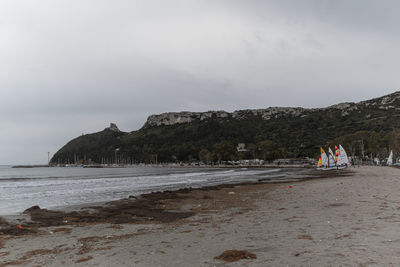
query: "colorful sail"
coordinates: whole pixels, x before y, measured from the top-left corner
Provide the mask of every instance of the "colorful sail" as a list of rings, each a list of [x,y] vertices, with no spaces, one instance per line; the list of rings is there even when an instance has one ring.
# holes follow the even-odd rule
[[[328,147],[328,153],[326,153],[322,147],[320,148],[321,152],[321,156],[319,157],[318,164],[318,169],[323,170],[325,170],[341,168],[349,166],[349,160],[347,156],[347,154],[343,147],[340,144],[339,147],[335,145],[335,153],[333,153],[332,149]]]
[[[339,148],[336,146],[335,147],[335,163],[337,164],[339,158],[340,152]]]
[[[327,155],[322,147],[321,148],[321,166],[324,167],[328,167],[328,159]]]

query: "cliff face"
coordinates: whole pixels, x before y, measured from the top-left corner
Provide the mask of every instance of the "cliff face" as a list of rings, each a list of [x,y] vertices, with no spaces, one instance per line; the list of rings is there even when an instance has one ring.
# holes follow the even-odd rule
[[[183,111],[185,112],[172,112],[164,113],[157,115],[152,115],[148,117],[145,127],[162,126],[179,124],[186,123],[190,123],[197,120],[201,121],[213,118],[215,119],[224,118],[231,118],[239,120],[244,119],[249,115],[257,116],[264,120],[269,120],[273,118],[277,118],[286,116],[290,116],[294,117],[301,116],[308,109],[301,108],[279,107],[271,107],[266,109],[252,109],[235,111],[231,113],[224,111],[193,112]]]
[[[90,158],[97,163],[105,159],[109,161],[115,157],[115,149],[122,156],[148,162],[156,155],[160,161],[185,160],[197,157],[200,150],[205,149],[212,150],[214,144],[223,141],[228,141],[236,146],[238,143],[255,144],[264,140],[272,140],[291,156],[314,156],[318,151],[318,146],[326,144],[338,137],[355,133],[359,131],[372,131],[380,135],[387,142],[380,144],[376,143],[375,147],[390,146],[388,137],[395,129],[400,128],[400,91],[389,95],[356,103],[343,103],[323,108],[308,109],[299,107],[272,107],[264,109],[256,109],[240,110],[232,112],[220,111],[196,112],[173,112],[150,116],[142,129],[128,133],[121,132],[116,125],[112,124],[102,132],[79,137],[71,141],[55,154],[52,162],[65,162],[66,158],[70,163],[77,154],[81,158]]]
[[[259,117],[263,120],[278,119],[276,118],[285,117],[297,117],[302,116],[305,112],[310,111],[307,109],[298,107],[294,108],[290,107],[269,107],[271,108],[263,109],[253,109],[234,111],[231,116],[235,119],[246,119],[247,116],[251,115]]]
[[[309,109],[298,107],[272,107],[264,109],[251,109],[235,111],[231,113],[224,111],[192,112],[187,111],[179,112],[170,112],[157,115],[152,115],[148,117],[145,127],[164,126],[187,123],[191,123],[197,120],[201,121],[213,118],[217,119],[220,118],[230,118],[239,120],[246,119],[249,115],[256,116],[264,120],[277,119],[283,117],[299,117],[307,115],[314,112],[325,112],[331,110],[340,110],[342,116],[347,116],[351,112],[370,107],[382,110],[387,110],[391,109],[400,110],[400,92],[395,92],[395,93],[385,96],[366,101],[356,103],[350,102],[337,104],[324,108],[317,108]]]
[[[230,114],[224,111],[220,111],[198,112],[191,112],[186,111],[182,112],[172,112],[149,116],[145,125],[146,126],[154,126],[171,125],[185,123],[190,123],[194,121],[194,120],[198,120],[202,121],[213,117],[218,118],[225,118],[230,116]]]

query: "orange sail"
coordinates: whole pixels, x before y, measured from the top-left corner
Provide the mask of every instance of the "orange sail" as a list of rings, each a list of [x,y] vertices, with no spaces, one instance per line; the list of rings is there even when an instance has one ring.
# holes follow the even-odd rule
[[[317,166],[320,167],[322,166],[322,162],[321,157],[320,155]]]
[[[324,166],[322,167],[327,167],[328,165],[328,158],[323,148],[322,147],[320,148],[321,152],[321,157],[320,155],[321,161],[321,167]]]

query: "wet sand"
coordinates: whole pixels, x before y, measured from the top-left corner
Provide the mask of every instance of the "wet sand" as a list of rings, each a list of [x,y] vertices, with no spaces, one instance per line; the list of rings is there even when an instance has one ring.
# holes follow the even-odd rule
[[[288,266],[390,266],[400,262],[400,232],[398,228],[400,221],[400,169],[386,167],[363,167],[344,171],[309,173],[309,179],[300,182],[229,185],[198,189],[191,189],[145,195],[138,198],[130,198],[73,212],[51,211],[33,208],[20,218],[8,217],[0,221],[0,266],[60,266],[65,265],[82,266]]]

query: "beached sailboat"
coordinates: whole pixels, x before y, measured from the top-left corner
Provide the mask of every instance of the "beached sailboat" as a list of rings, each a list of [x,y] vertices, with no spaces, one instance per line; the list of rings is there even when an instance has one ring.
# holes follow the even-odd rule
[[[335,144],[335,163],[337,164],[340,152],[340,150]]]
[[[321,155],[318,162],[317,168],[322,170],[337,169],[342,169],[348,167],[350,164],[347,154],[343,147],[340,144],[339,147],[335,146],[335,154],[333,154],[333,152],[330,147],[328,150],[329,157],[325,152],[324,150],[321,146]]]
[[[329,153],[329,157],[322,147],[320,148],[321,154],[321,155],[318,162],[317,168],[321,170],[326,170],[331,169],[332,161],[334,164],[334,159],[332,158],[331,151]]]
[[[393,165],[393,152],[391,149],[389,156],[387,160],[387,165],[389,166]]]
[[[336,167],[335,157],[332,150],[331,149],[330,147],[328,150],[329,151],[328,166],[328,167],[332,168]]]
[[[328,166],[328,157],[325,152],[323,148],[321,147],[320,149],[321,153],[320,160],[318,164],[318,167],[323,168],[327,168]]]
[[[337,166],[349,166],[350,164],[349,159],[346,152],[342,146],[340,144],[339,146],[339,152],[337,162]]]

